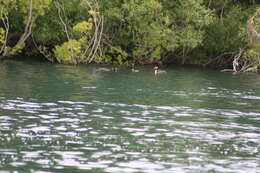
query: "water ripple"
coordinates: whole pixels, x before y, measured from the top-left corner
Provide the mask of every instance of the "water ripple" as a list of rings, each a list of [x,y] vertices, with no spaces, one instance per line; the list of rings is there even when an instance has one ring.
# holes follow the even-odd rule
[[[158,106],[139,104],[131,104],[96,101],[80,102],[65,100],[54,102],[27,102],[22,99],[1,101],[0,132],[0,163],[16,168],[28,167],[32,161],[44,169],[52,168],[56,171],[73,167],[84,170],[102,169],[107,172],[190,172],[196,170],[214,170],[218,172],[228,172],[232,171],[241,172],[259,168],[260,159],[260,124],[258,123],[260,116],[259,112],[250,112],[228,109],[195,108],[186,106]],[[19,153],[12,147],[20,147]],[[255,159],[244,160],[242,156]],[[215,91],[214,87],[208,89]],[[218,155],[219,159],[213,156]]]

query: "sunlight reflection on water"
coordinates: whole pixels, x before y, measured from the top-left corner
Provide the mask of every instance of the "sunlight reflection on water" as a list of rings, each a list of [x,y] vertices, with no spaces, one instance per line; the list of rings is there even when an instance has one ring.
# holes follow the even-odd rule
[[[2,101],[0,105],[2,112],[7,111],[5,116],[0,116],[1,136],[1,143],[10,146],[10,150],[1,150],[1,164],[8,158],[10,165],[16,168],[23,167],[32,161],[44,168],[52,168],[59,170],[68,167],[90,170],[95,168],[103,169],[107,172],[157,172],[190,171],[203,169],[223,172],[234,170],[239,173],[259,166],[259,159],[245,161],[239,155],[246,155],[251,159],[259,154],[260,132],[260,127],[241,123],[238,121],[243,116],[252,121],[260,117],[260,113],[252,112],[243,112],[235,110],[227,110],[195,109],[185,106],[156,106],[135,104],[133,105],[95,101],[89,102],[59,101],[55,103],[39,103],[27,102],[21,99]],[[15,139],[24,150],[19,153],[12,149],[11,144]],[[44,151],[31,152],[41,147]],[[213,154],[217,154],[221,158],[215,158]],[[223,159],[229,154],[230,159]],[[210,163],[202,167],[205,162]],[[14,115],[18,111],[20,115]],[[243,162],[237,162],[240,158]]]
[[[96,172],[154,172],[158,173],[187,172],[255,172],[260,171],[260,129],[259,88],[250,88],[238,76],[229,76],[222,73],[218,82],[207,73],[199,71],[169,70],[169,74],[165,76],[155,77],[149,68],[144,68],[141,76],[129,74],[124,71],[120,73],[103,73],[93,74],[91,68],[87,70],[81,67],[59,66],[45,71],[51,71],[60,77],[41,74],[41,82],[39,85],[39,76],[32,75],[39,69],[28,66],[28,73],[14,71],[18,79],[13,79],[17,85],[10,85],[10,76],[6,76],[0,83],[1,92],[0,98],[0,172],[10,173],[22,171],[29,172],[46,172],[50,173],[59,172],[87,171]],[[31,69],[31,75],[29,80],[25,80]],[[214,73],[214,77],[221,74]],[[241,80],[241,83],[234,83]],[[248,80],[252,80],[249,75]]]

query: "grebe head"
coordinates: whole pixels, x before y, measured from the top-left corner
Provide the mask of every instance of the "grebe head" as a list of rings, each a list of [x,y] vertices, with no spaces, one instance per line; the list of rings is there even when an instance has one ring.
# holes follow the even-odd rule
[[[159,67],[157,66],[154,67],[155,73],[154,71],[155,75],[162,74],[166,74],[168,72],[164,70],[159,70]]]

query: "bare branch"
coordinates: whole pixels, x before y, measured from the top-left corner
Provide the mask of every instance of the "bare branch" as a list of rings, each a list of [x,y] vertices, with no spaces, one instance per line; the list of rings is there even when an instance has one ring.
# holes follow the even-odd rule
[[[254,44],[260,40],[260,35],[255,29],[253,25],[254,21],[254,17],[256,16],[254,16],[250,18],[247,25],[247,29],[250,35],[250,43],[253,44]]]
[[[33,34],[32,36],[32,40],[34,44],[34,45],[39,52],[47,59],[51,62],[53,63],[54,61],[53,55],[51,53],[51,51],[50,53],[47,49],[47,51],[39,47],[35,40]]]
[[[68,28],[68,24],[66,23],[64,18],[66,18],[65,10],[64,5],[61,4],[57,1],[54,2],[56,7],[58,10],[58,12],[59,18],[64,28],[64,31],[66,35],[68,40],[70,40],[70,38]]]
[[[30,0],[29,9],[28,19],[27,23],[25,27],[25,31],[24,32],[17,43],[15,47],[17,47],[21,44],[25,42],[31,34],[32,32],[32,30],[33,20],[34,22],[33,17],[32,11],[33,9],[33,0]]]
[[[8,16],[4,11],[3,13],[3,9],[2,9],[0,14],[2,15],[0,16],[5,28],[5,35],[4,42],[0,50],[0,55],[3,51],[3,56],[5,56],[5,52],[4,51],[6,47],[7,43],[7,40],[9,32],[9,27],[10,29]]]

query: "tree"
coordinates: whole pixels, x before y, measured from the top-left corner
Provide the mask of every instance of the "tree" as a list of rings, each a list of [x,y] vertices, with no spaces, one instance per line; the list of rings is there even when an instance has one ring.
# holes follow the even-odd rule
[[[127,63],[129,60],[134,62],[141,63],[157,61],[172,61],[172,56],[175,59],[181,59],[184,63],[190,51],[202,43],[204,30],[204,26],[212,21],[211,11],[204,6],[202,1],[196,1],[192,0],[186,1],[180,1],[176,0],[172,1],[168,0],[161,1],[155,0],[150,0],[144,1],[138,0],[132,1],[117,1],[113,3],[106,3],[104,7],[104,12],[107,19],[105,24],[106,28],[105,31],[106,39],[105,41],[109,43],[107,49],[111,53],[107,55],[111,59],[121,62],[121,59]],[[121,56],[121,52],[125,52],[126,57]],[[121,51],[116,53],[117,49]],[[188,11],[187,9],[192,9]]]
[[[5,27],[0,30],[2,30],[1,35],[5,34],[4,39],[4,41],[2,41],[1,56],[4,57],[9,57],[14,55],[21,51],[25,46],[25,43],[32,33],[32,30],[34,26],[35,22],[38,17],[39,16],[44,15],[44,13],[45,9],[49,6],[52,0],[40,0],[36,1],[30,0],[3,0],[5,1],[1,1],[0,14],[0,16],[2,20],[2,25]],[[20,26],[24,26],[24,28],[23,32],[19,33],[18,32],[19,38],[19,39],[15,41],[12,41],[12,46],[9,46],[9,36],[11,35],[9,31],[14,28],[10,28],[9,15],[10,12],[12,12],[14,17],[15,15],[13,14],[19,14],[19,16],[22,16],[22,22],[18,22]],[[15,19],[16,21],[17,23],[17,19]]]
[[[54,0],[52,6],[50,9],[49,14],[42,18],[41,21],[43,21],[45,26],[44,31],[41,26],[37,31],[37,35],[35,35],[35,40],[36,46],[41,53],[45,55],[45,57],[52,61],[54,60],[49,57],[54,57],[59,63],[72,64],[98,62],[101,56],[102,52],[100,44],[102,36],[103,28],[103,17],[99,11],[99,5],[98,1],[94,0],[78,0],[74,1],[60,0]],[[49,26],[51,25],[55,26],[55,24],[58,25],[60,27],[54,29]],[[52,42],[52,45],[47,45],[49,41],[46,42],[46,38]],[[52,21],[49,23],[44,23],[51,17]],[[56,34],[59,37],[55,37]],[[56,22],[53,24],[51,23]]]

